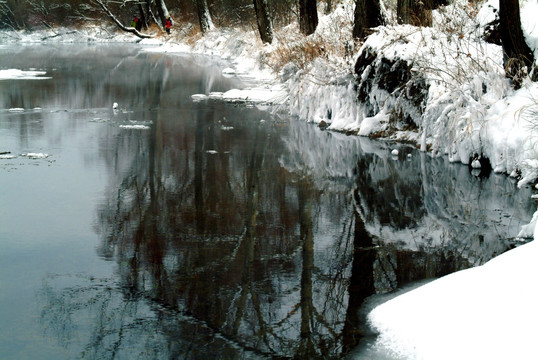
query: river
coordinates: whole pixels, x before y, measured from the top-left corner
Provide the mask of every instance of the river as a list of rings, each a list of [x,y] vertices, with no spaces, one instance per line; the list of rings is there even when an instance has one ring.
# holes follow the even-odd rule
[[[401,289],[412,287],[458,270],[479,265],[521,243],[514,239],[520,228],[530,220],[535,209],[529,188],[518,189],[513,180],[502,175],[472,173],[467,167],[421,153],[411,147],[320,130],[312,124],[268,112],[249,104],[210,99],[194,101],[192,96],[247,86],[236,79],[222,75],[218,60],[198,56],[155,54],[135,45],[49,44],[0,46],[0,70],[15,69],[26,71],[22,77],[0,80],[0,217],[0,359],[200,359],[281,358],[322,359],[390,357],[371,349],[375,336],[365,321],[368,310]]]

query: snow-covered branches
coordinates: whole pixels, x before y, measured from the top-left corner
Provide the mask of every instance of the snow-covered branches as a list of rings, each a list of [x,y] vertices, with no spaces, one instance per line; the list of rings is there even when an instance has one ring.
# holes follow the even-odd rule
[[[91,0],[94,2],[98,4],[102,9],[109,17],[121,30],[132,33],[137,36],[141,38],[150,38],[154,36],[141,33],[135,28],[133,27],[128,27],[121,23],[121,21],[113,14],[105,3],[101,0]]]

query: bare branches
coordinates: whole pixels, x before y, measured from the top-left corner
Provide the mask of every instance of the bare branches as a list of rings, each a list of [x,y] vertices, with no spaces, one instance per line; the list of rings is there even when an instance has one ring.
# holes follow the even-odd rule
[[[141,38],[151,38],[154,36],[141,33],[133,27],[128,27],[122,24],[109,9],[106,5],[102,0],[92,0],[97,3],[109,17],[120,29],[124,31],[129,32]]]

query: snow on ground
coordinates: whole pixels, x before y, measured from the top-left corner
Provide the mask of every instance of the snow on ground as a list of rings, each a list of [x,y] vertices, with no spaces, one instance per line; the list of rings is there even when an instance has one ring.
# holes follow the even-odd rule
[[[149,126],[145,125],[120,125],[119,128],[123,129],[140,130],[149,130],[150,128]]]
[[[33,79],[31,80],[40,79],[50,79],[50,77],[43,77],[47,73],[44,71],[25,70],[15,69],[8,69],[4,70],[0,70],[0,80],[16,79],[19,80],[26,80]]]
[[[44,153],[38,153],[31,152],[27,153],[24,153],[20,155],[23,156],[30,158],[28,159],[44,159],[49,157],[51,155]]]
[[[374,309],[369,315],[369,321],[380,334],[374,347],[383,348],[402,358],[409,359],[433,359],[437,360],[450,359],[530,359],[536,356],[538,349],[535,338],[538,333],[538,288],[536,284],[535,277],[538,272],[538,241],[533,241],[499,256],[484,265],[451,274],[390,300]],[[538,238],[538,227],[533,238]]]

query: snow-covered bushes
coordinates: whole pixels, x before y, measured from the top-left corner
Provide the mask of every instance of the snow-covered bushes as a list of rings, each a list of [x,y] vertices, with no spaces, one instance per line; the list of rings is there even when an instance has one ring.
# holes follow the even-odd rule
[[[350,86],[346,76],[351,69],[341,65],[336,71],[328,58],[320,57],[289,80],[291,113],[308,121],[328,123],[330,129],[413,142],[423,150],[442,156],[446,155],[453,162],[490,164],[493,170],[517,177],[520,185],[535,181],[538,176],[538,168],[532,160],[538,158],[538,147],[529,130],[537,121],[527,112],[521,110],[535,105],[538,92],[537,86],[524,78],[522,90],[514,91],[504,72],[501,46],[485,42],[485,29],[495,18],[496,4],[492,1],[479,6],[465,1],[457,1],[434,12],[434,27],[422,28],[406,25],[378,27],[356,53],[355,86]],[[325,21],[330,24],[332,16],[340,16],[333,12]],[[317,35],[323,37],[321,27]]]

